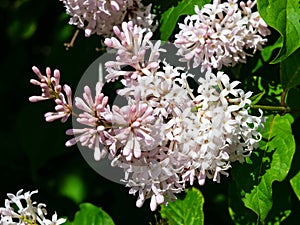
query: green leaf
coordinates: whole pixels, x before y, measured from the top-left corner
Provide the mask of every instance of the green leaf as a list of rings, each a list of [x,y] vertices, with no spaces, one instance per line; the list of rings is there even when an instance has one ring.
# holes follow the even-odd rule
[[[171,35],[173,31],[180,16],[185,15],[190,15],[195,14],[194,10],[194,6],[197,5],[201,8],[204,5],[210,2],[210,0],[184,0],[180,2],[179,2],[177,6],[169,8],[168,10],[164,12],[162,16],[160,21],[161,23],[160,30],[161,34],[160,39],[164,41],[167,41]]]
[[[295,193],[299,200],[300,202],[300,172],[298,172],[290,181],[292,187]]]
[[[167,206],[162,205],[160,213],[162,218],[167,219],[169,225],[203,225],[204,223],[204,216],[203,209],[204,199],[202,194],[198,189],[194,188],[190,189],[192,190],[188,190],[186,196],[184,200],[180,200],[178,199],[174,202],[169,202]]]
[[[97,207],[89,203],[82,203],[84,204],[80,204],[80,211],[78,211],[75,215],[74,221],[72,222],[68,221],[63,225],[114,225],[114,223],[110,216],[100,208]]]
[[[262,223],[266,218],[273,205],[272,192],[273,194],[272,185],[274,181],[283,181],[288,173],[289,172],[292,160],[295,150],[295,141],[292,133],[291,126],[293,119],[292,115],[287,114],[283,116],[278,115],[269,117],[265,124],[265,128],[263,134],[263,139],[261,142],[261,150],[263,150],[263,157],[261,158],[261,162],[258,169],[258,173],[254,179],[255,182],[250,193],[246,193],[244,198],[242,199],[245,204],[245,206],[252,210],[257,214],[258,218]]]
[[[270,26],[277,30],[280,34],[282,38],[282,47],[280,51],[276,57],[271,63],[277,63],[282,61],[286,59],[290,55],[298,48],[300,47],[300,20],[299,22],[300,15],[299,0],[257,0],[258,9],[262,17],[266,22]]]
[[[283,86],[284,91],[285,90],[295,87],[300,84],[300,65],[299,61],[300,57],[300,49],[299,49],[296,51],[285,60],[282,63],[281,61],[280,74],[281,82]]]
[[[263,90],[263,92],[257,94],[251,97],[250,100],[252,101],[252,105],[253,105],[257,104],[264,95],[265,94],[265,90]]]

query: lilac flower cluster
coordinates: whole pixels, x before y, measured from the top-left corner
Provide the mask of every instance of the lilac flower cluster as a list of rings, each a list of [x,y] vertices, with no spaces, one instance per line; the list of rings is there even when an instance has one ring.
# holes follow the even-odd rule
[[[139,195],[136,204],[140,208],[146,199],[151,199],[150,204],[151,210],[156,210],[157,206],[177,198],[175,194],[184,190],[188,184],[193,185],[195,180],[202,186],[207,178],[220,183],[220,174],[227,175],[233,161],[244,162],[245,158],[249,156],[261,138],[259,131],[262,127],[262,115],[257,117],[249,114],[251,92],[245,92],[237,87],[238,81],[230,82],[229,77],[221,71],[216,74],[208,71],[204,78],[198,78],[199,86],[196,91],[191,89],[187,80],[195,76],[181,72],[183,68],[174,67],[163,60],[159,60],[160,52],[167,51],[161,47],[160,40],[153,44],[150,40],[152,33],[130,22],[123,22],[121,28],[113,27],[116,37],[106,38],[104,43],[109,47],[117,50],[116,60],[107,62],[105,66],[108,73],[105,79],[111,82],[118,80],[125,86],[116,93],[126,98],[128,104],[122,107],[108,105],[108,97],[102,93],[103,84],[97,82],[94,95],[88,86],[84,87],[83,97],[75,97],[75,106],[82,111],[77,115],[77,121],[82,127],[69,129],[66,133],[75,137],[66,142],[67,147],[78,143],[93,150],[95,160],[100,160],[107,156],[111,161],[111,165],[122,168],[125,175],[123,181],[130,189],[129,193]],[[40,80],[32,83],[40,86],[43,92],[42,97],[49,98],[53,97],[53,93],[60,95],[57,79],[58,72],[54,72],[54,77],[43,76],[34,69]],[[70,110],[64,111],[66,117],[71,114]],[[123,70],[127,65],[131,70]]]
[[[66,122],[68,118],[72,112],[72,91],[70,87],[66,84],[61,87],[60,80],[60,70],[55,70],[52,76],[51,70],[48,66],[46,69],[46,75],[43,75],[37,67],[33,66],[32,69],[37,76],[39,80],[31,79],[30,82],[35,85],[40,87],[42,91],[42,96],[33,96],[29,98],[29,102],[36,102],[50,99],[54,100],[56,104],[55,108],[56,112],[49,112],[45,114],[46,121],[51,122],[57,119],[61,119],[61,122]],[[62,89],[64,92],[63,94]]]
[[[62,218],[58,219],[57,215],[58,214],[54,213],[51,220],[46,218],[47,213],[46,208],[45,210],[46,205],[42,203],[32,202],[31,196],[39,191],[27,192],[22,194],[23,190],[19,190],[16,195],[10,193],[6,195],[10,198],[5,200],[5,208],[0,208],[0,213],[1,217],[0,224],[3,225],[30,225],[28,224],[37,225],[59,225],[65,223],[66,219]]]
[[[258,50],[262,50],[262,46],[268,40],[262,37],[270,34],[270,30],[268,29],[266,24],[257,11],[253,11],[256,1],[249,0],[245,4],[242,0],[238,5],[238,0],[228,0],[222,4],[220,0],[214,0],[212,4],[205,4],[201,10],[195,5],[195,15],[187,16],[182,24],[179,24],[180,31],[176,36],[175,44],[178,48],[177,54],[183,57],[180,59],[188,64],[193,63],[193,68],[201,66],[201,71],[210,70],[213,68],[220,69],[223,65],[228,66],[234,66],[238,63],[246,63],[246,56],[251,54],[246,53],[245,49],[253,49],[253,54]]]
[[[112,30],[114,26],[122,25],[120,24],[125,20],[132,21],[137,24],[145,28],[151,28],[154,19],[154,15],[150,13],[151,5],[145,6],[141,3],[141,0],[114,0],[110,1],[104,0],[60,0],[65,4],[67,14],[72,16],[69,22],[69,24],[78,26],[77,27],[85,30],[85,36],[89,36],[95,33],[101,35],[109,36],[113,34]]]

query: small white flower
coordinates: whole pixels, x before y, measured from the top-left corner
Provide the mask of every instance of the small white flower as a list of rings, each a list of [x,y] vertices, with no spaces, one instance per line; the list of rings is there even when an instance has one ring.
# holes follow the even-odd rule
[[[46,205],[42,203],[37,204],[37,202],[32,202],[31,197],[34,194],[38,192],[37,190],[32,192],[26,192],[22,194],[23,190],[21,188],[16,195],[8,193],[7,195],[9,199],[5,199],[5,208],[0,208],[0,213],[1,217],[0,224],[7,225],[25,225],[29,224],[46,225],[59,225],[65,223],[66,219],[62,218],[58,219],[56,213],[53,215],[51,220],[44,217],[47,215],[46,208],[45,210]]]

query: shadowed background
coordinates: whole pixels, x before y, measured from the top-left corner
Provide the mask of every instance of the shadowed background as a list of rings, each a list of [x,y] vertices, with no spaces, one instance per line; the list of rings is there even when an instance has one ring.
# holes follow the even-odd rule
[[[53,110],[54,103],[50,101],[35,103],[29,103],[28,98],[32,95],[40,95],[40,89],[30,84],[29,80],[37,76],[30,70],[34,64],[44,73],[47,66],[53,70],[57,68],[61,71],[61,84],[68,83],[74,90],[87,67],[102,54],[94,49],[101,47],[101,39],[97,36],[84,38],[84,31],[80,32],[75,42],[75,46],[67,51],[63,43],[70,41],[77,27],[68,25],[69,16],[65,14],[62,2],[50,0],[41,1],[37,0],[0,0],[1,48],[1,116],[2,120],[1,133],[1,158],[0,167],[1,175],[0,198],[0,207],[4,207],[4,201],[7,193],[15,193],[20,189],[27,191],[39,190],[39,194],[33,195],[33,200],[46,203],[50,215],[56,211],[59,216],[67,216],[70,220],[78,209],[78,203],[89,202],[101,207],[110,215],[117,225],[134,224],[148,224],[155,221],[154,213],[150,212],[148,200],[141,209],[135,207],[136,196],[128,195],[128,188],[107,180],[96,173],[85,161],[76,147],[66,148],[63,144],[70,138],[65,135],[65,130],[71,127],[71,120],[62,125],[59,121],[51,123],[45,122],[43,114]],[[208,181],[206,186],[200,189],[206,196],[206,217],[211,224],[228,224],[227,198],[225,197],[227,182],[225,177],[221,187]],[[162,11],[177,2],[173,0],[160,6]]]

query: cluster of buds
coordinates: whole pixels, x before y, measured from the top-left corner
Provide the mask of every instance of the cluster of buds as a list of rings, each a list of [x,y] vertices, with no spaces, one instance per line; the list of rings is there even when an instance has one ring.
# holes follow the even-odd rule
[[[51,122],[58,119],[61,119],[61,122],[66,122],[68,118],[72,112],[72,91],[70,87],[66,84],[62,86],[60,83],[60,70],[55,70],[52,76],[51,70],[48,66],[46,69],[46,75],[42,75],[40,71],[37,67],[33,66],[32,69],[37,76],[39,80],[31,79],[30,82],[35,85],[39,86],[41,88],[42,92],[41,96],[33,96],[29,98],[29,102],[35,102],[42,101],[50,99],[54,100],[56,104],[55,108],[56,112],[49,112],[45,114],[46,121]],[[62,89],[64,92],[63,94]]]
[[[31,196],[39,191],[27,192],[22,194],[23,190],[19,190],[16,195],[10,193],[6,195],[10,198],[5,200],[5,208],[0,208],[0,213],[1,217],[0,224],[3,225],[59,225],[65,223],[66,219],[62,218],[58,219],[56,213],[53,214],[51,220],[46,218],[47,213],[46,208],[45,210],[46,205],[42,203],[32,202]]]
[[[176,36],[175,44],[178,48],[177,54],[182,56],[181,61],[189,63],[193,62],[193,68],[201,66],[201,71],[216,69],[221,69],[223,65],[228,66],[234,66],[238,63],[246,63],[246,56],[251,55],[244,50],[249,49],[253,49],[254,54],[257,50],[262,50],[262,45],[266,43],[267,39],[262,37],[269,35],[270,31],[266,24],[257,11],[253,12],[256,1],[249,0],[245,4],[242,0],[238,5],[238,0],[228,0],[223,3],[219,0],[214,0],[212,4],[205,4],[201,10],[195,5],[195,15],[187,16],[182,24],[179,24],[180,31]]]
[[[146,199],[151,199],[150,204],[151,210],[155,210],[159,204],[164,204],[176,198],[175,194],[184,190],[187,184],[193,185],[195,180],[202,186],[207,178],[220,183],[220,174],[228,175],[227,171],[231,166],[231,162],[236,161],[243,162],[245,157],[249,157],[253,149],[261,138],[259,131],[262,126],[262,115],[258,116],[249,115],[248,111],[251,105],[251,92],[245,92],[237,87],[238,81],[231,82],[226,74],[219,71],[216,75],[208,71],[204,77],[197,78],[199,84],[197,90],[192,90],[187,80],[195,76],[182,72],[183,68],[175,67],[160,59],[160,52],[164,52],[160,40],[153,44],[150,40],[153,33],[130,22],[123,22],[121,28],[113,27],[116,37],[107,38],[104,43],[109,47],[117,50],[115,61],[106,62],[105,67],[108,74],[105,79],[110,82],[118,80],[123,84],[123,88],[117,90],[117,94],[127,99],[126,106],[108,105],[108,96],[101,92],[104,84],[97,82],[94,95],[90,87],[85,86],[82,98],[76,96],[74,105],[82,112],[76,114],[80,127],[67,130],[67,135],[75,135],[65,145],[70,146],[79,144],[93,150],[95,160],[100,160],[106,157],[111,161],[111,165],[122,168],[125,174],[123,181],[130,189],[129,193],[139,195],[136,204],[140,208]],[[57,71],[52,78],[48,68],[46,76],[42,75],[34,66],[34,71],[41,80],[31,82],[40,86],[43,92],[41,97],[34,97],[29,100],[36,100],[54,98],[57,106],[56,111],[48,121],[61,118],[68,118],[72,113],[72,106],[70,101],[66,102],[62,96]],[[65,91],[67,97],[71,102],[70,90]],[[57,103],[58,98],[61,104]]]
[[[114,26],[119,26],[125,20],[129,20],[145,28],[151,28],[153,24],[154,15],[150,13],[151,5],[145,6],[141,3],[141,0],[114,0],[110,1],[104,0],[60,0],[65,4],[67,14],[72,16],[68,24],[75,25],[79,28],[84,29],[85,33],[87,37],[95,33],[98,35],[110,36],[113,34],[112,30]]]

